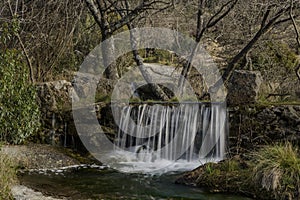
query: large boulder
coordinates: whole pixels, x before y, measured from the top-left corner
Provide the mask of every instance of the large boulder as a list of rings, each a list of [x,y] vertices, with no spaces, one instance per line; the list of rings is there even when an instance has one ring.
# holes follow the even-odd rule
[[[74,100],[76,101],[76,98],[85,98],[91,95],[93,90],[95,90],[95,86],[96,88],[96,97],[99,97],[110,96],[113,90],[116,83],[116,81],[97,76],[93,74],[85,73],[81,73],[77,72],[76,75],[75,79],[73,80],[72,84],[74,88],[75,92],[73,97],[75,98]]]
[[[231,80],[229,82],[228,88],[227,103],[230,105],[236,105],[251,104],[256,102],[258,98],[259,92],[260,87],[262,83],[262,77],[260,72],[258,71],[236,70],[233,73]]]
[[[108,79],[102,78],[99,82],[97,77],[89,74],[78,73],[76,79],[72,83],[64,80],[40,83],[37,86],[38,98],[41,114],[41,121],[43,129],[37,137],[36,139],[41,142],[56,145],[72,146],[78,148],[82,148],[78,138],[73,120],[72,109],[79,109],[77,108],[72,108],[72,97],[76,102],[79,98],[88,98],[92,87],[97,87],[96,97],[108,96],[112,93],[114,82]],[[108,122],[103,120],[104,117],[100,114],[107,116],[109,112],[108,111],[104,113],[102,111],[104,106],[109,106],[108,102],[96,104],[95,107],[98,107],[97,112],[97,116],[98,118],[102,117],[103,125]]]
[[[71,95],[73,88],[71,82],[64,80],[55,81],[40,83],[37,86],[38,99],[41,113],[41,121],[43,129],[37,137],[36,139],[46,143],[54,144],[59,142],[61,133],[65,132],[67,122],[70,117],[66,117],[66,111],[71,109]]]
[[[71,105],[71,101],[70,96],[73,88],[71,83],[65,80],[60,80],[58,81],[46,82],[38,84],[37,86],[39,102],[42,112],[46,112],[49,111],[54,112],[66,107],[70,107]]]

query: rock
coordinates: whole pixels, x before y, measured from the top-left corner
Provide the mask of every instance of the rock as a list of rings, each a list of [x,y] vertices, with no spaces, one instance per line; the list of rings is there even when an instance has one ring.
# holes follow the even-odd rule
[[[236,70],[233,73],[231,80],[229,82],[228,88],[227,103],[230,105],[236,105],[251,104],[256,102],[258,98],[258,95],[260,87],[262,83],[262,77],[260,72],[258,71]]]
[[[260,113],[257,114],[257,119],[260,121],[265,121],[267,125],[268,124],[269,124],[273,121],[277,119],[277,117],[276,113],[280,113],[275,111],[277,110],[276,109],[274,110],[270,109],[272,108],[265,108],[267,109],[263,109]]]
[[[77,72],[76,74],[76,78],[73,80],[72,84],[76,93],[78,97],[83,98],[85,98],[91,95],[93,90],[96,90],[96,93],[98,93],[98,95],[105,96],[110,96],[114,88],[116,81],[108,79],[101,77],[101,78],[92,74],[85,73],[81,73]]]
[[[72,106],[72,101],[79,101],[79,98],[85,98],[91,95],[92,89],[96,90],[95,99],[110,96],[114,88],[115,81],[103,78],[98,81],[99,78],[94,75],[86,73],[77,73],[75,78],[72,83],[64,80],[40,83],[37,86],[38,98],[38,102],[40,106],[41,116],[41,121],[43,129],[35,139],[41,142],[56,145],[62,145],[74,148],[74,140],[76,137],[76,132],[69,127],[74,127],[72,112],[73,107]]]
[[[46,113],[48,111],[57,111],[60,109],[67,107],[71,107],[71,101],[70,97],[72,90],[72,84],[69,82],[65,80],[58,80],[60,81],[47,82],[41,83],[37,85],[39,103],[41,108],[42,112]]]
[[[51,197],[44,196],[41,192],[37,192],[25,186],[21,185],[17,185],[13,187],[12,188],[11,190],[15,200],[62,200],[67,198],[65,198],[59,199]]]
[[[177,67],[158,64],[150,63],[145,63],[145,69],[148,71],[152,78],[155,83],[165,83],[161,85],[163,85],[169,89],[170,90],[174,92],[176,91],[179,79],[181,75],[181,71],[176,68]],[[203,78],[201,74],[199,74],[199,72],[194,69],[192,69],[188,77],[186,82],[185,93],[190,95],[194,95],[195,94],[199,96],[202,96],[204,90],[205,91],[206,90]],[[137,83],[139,87],[139,85],[141,84]]]
[[[65,120],[69,118],[69,117],[62,116],[61,113],[71,110],[72,104],[71,96],[73,89],[71,82],[64,80],[59,80],[61,81],[56,81],[40,83],[37,85],[38,101],[40,107],[41,117],[41,121],[43,129],[37,137],[40,142],[53,143],[51,144],[58,143],[54,141],[59,140],[59,135],[54,135],[62,130],[63,133],[66,125]]]

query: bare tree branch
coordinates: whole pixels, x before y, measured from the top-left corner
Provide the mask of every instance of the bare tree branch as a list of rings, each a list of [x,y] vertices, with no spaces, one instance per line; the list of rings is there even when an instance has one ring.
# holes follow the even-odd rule
[[[300,82],[300,63],[297,68],[296,66],[295,72],[296,70],[296,74]]]
[[[29,70],[29,71],[30,80],[33,84],[35,81],[33,70],[33,67],[30,57],[24,44],[18,32],[14,32],[14,33],[17,38],[19,42],[26,59],[26,60]],[[19,5],[16,5],[16,8],[14,13],[12,7],[12,6],[9,0],[8,2],[9,8],[11,15],[14,19],[12,20],[18,20],[16,19],[17,7]]]
[[[138,18],[142,18],[142,14],[150,10],[156,10],[155,5],[160,4],[167,6],[171,5],[170,2],[165,1],[161,0],[145,0],[141,1],[138,5],[136,5],[131,9],[128,1],[106,0],[85,0],[86,4],[100,28],[102,36],[102,42],[109,38],[113,37],[113,33],[125,26],[131,23]],[[112,59],[113,53],[113,39],[111,39],[109,44],[102,48],[103,58],[104,64],[107,68],[106,69],[105,74],[107,78],[116,79],[118,78],[118,74],[116,68],[112,64],[108,66],[109,62],[114,59]],[[118,13],[120,15],[117,17],[110,17],[108,13],[114,14]],[[124,7],[120,7],[123,3]]]
[[[275,13],[273,17],[270,18],[269,14],[269,9],[266,10],[264,16],[262,20],[261,26],[260,28],[252,38],[238,54],[233,57],[227,66],[227,67],[221,78],[208,90],[211,92],[216,92],[223,82],[226,86],[230,79],[232,74],[236,67],[239,60],[245,56],[253,47],[261,37],[273,27],[281,23],[285,22],[284,20],[280,20],[280,18],[286,14],[290,10],[290,6],[288,6],[284,8],[281,8]]]
[[[235,1],[230,1],[222,6],[218,12],[212,16],[207,25],[207,28],[213,27],[214,26],[227,15],[228,15],[228,14],[234,7],[238,1],[239,0],[233,0]],[[222,12],[227,6],[227,8],[222,14]]]
[[[294,1],[292,0],[291,1],[291,8],[289,14],[290,17],[296,34],[296,40],[298,45],[298,49],[300,49],[300,34],[298,28],[298,27],[294,18],[293,11],[293,5]]]
[[[147,11],[153,9],[152,6],[159,3],[163,3],[167,5],[167,8],[171,5],[167,4],[163,1],[142,1],[139,5],[135,7],[132,11],[128,13],[119,20],[114,23],[111,24],[110,29],[114,32],[122,27],[127,24],[132,22],[135,19],[142,13]]]
[[[190,55],[188,61],[181,72],[181,75],[178,84],[178,86],[181,92],[182,92],[183,89],[188,75],[191,69],[191,62],[193,59],[197,50],[199,42],[200,42],[205,32],[210,28],[211,28],[227,16],[234,7],[237,4],[238,0],[231,0],[226,3],[223,4],[220,9],[219,9],[209,18],[207,23],[204,26],[204,18],[205,0],[199,0],[198,7],[197,19],[196,42],[197,44],[194,46]]]

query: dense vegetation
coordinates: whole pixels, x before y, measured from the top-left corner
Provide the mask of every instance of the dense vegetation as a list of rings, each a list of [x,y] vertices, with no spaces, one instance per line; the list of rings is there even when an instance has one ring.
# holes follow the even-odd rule
[[[34,86],[29,83],[29,76],[28,69],[24,63],[24,58],[18,49],[9,48],[4,46],[0,51],[0,111],[1,109],[0,118],[0,122],[1,126],[0,131],[0,140],[16,144],[23,143],[27,138],[38,132],[39,126],[39,108],[36,99],[36,90]],[[18,28],[18,24],[14,23],[10,25],[4,23],[4,32],[0,37],[3,45],[7,44],[9,38],[13,37]]]

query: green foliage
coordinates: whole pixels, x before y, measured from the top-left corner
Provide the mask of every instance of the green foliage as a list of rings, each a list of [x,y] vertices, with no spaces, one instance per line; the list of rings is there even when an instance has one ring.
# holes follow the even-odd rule
[[[179,102],[178,98],[175,96],[173,97],[168,101],[173,102]]]
[[[95,98],[95,102],[99,102],[110,103],[111,101],[111,96],[107,95],[102,95],[98,93],[96,93]]]
[[[274,192],[277,199],[285,199],[287,198],[296,199],[297,195],[300,191],[300,158],[298,149],[294,148],[290,143],[283,145],[278,145],[265,147],[256,153],[253,154],[253,160],[255,163],[253,170],[253,180],[267,190]]]
[[[273,70],[277,68],[281,68],[283,69],[285,73],[292,72],[293,74],[293,70],[296,65],[297,57],[295,53],[289,48],[287,44],[278,42],[267,42],[262,48],[259,54],[258,55],[254,55],[254,68],[262,70]]]
[[[137,97],[133,97],[129,99],[129,102],[132,103],[137,103],[141,102],[141,99]]]
[[[37,131],[39,127],[39,109],[36,100],[36,91],[34,86],[29,83],[29,74],[28,69],[22,60],[21,53],[14,49],[5,48],[5,49],[0,50],[0,128],[0,140],[11,143],[18,144],[23,143],[26,139]],[[5,40],[3,35],[2,34],[1,41]]]
[[[154,49],[152,50],[151,48],[150,52],[147,53],[146,50],[140,50],[141,55],[144,56],[144,62],[149,63],[159,63],[165,65],[176,65],[174,64],[178,62],[178,60],[177,56],[166,50]]]
[[[290,48],[287,44],[282,41],[272,40],[274,41],[263,42],[259,45],[255,51],[251,51],[251,55],[252,65],[254,70],[258,70],[262,73],[263,82],[260,90],[259,99],[260,102],[287,102],[298,101],[298,98],[296,94],[298,83],[297,77],[295,72],[295,68],[298,64],[298,59],[293,49]]]
[[[0,199],[3,200],[13,199],[13,197],[11,193],[11,187],[16,181],[16,168],[12,161],[5,155],[0,153]]]

